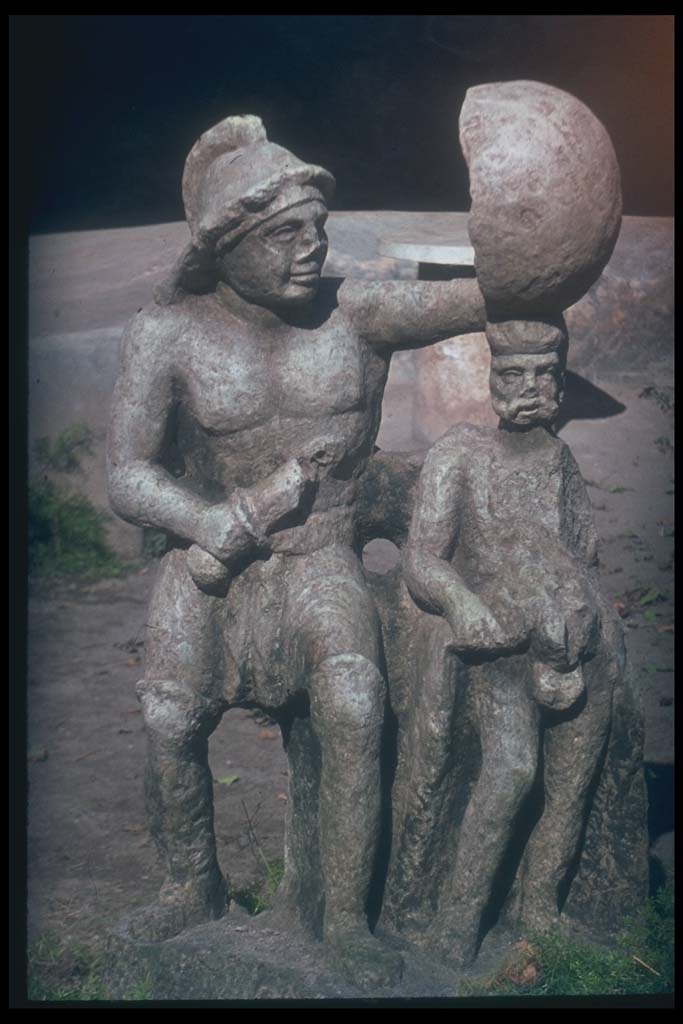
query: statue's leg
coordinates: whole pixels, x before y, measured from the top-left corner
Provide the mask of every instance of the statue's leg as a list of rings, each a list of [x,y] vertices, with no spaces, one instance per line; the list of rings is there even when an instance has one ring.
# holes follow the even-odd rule
[[[199,591],[187,574],[183,551],[174,551],[165,557],[148,613],[145,678],[138,686],[148,738],[145,790],[149,826],[165,867],[165,879],[160,891],[158,904],[137,914],[131,927],[141,939],[164,940],[186,927],[221,916],[226,907],[226,887],[217,862],[213,818],[212,778],[208,765],[208,738],[219,722],[225,704],[213,696],[217,651],[213,636],[212,621],[215,599]]]
[[[595,658],[582,667],[587,688],[584,697],[563,718],[547,727],[544,734],[544,811],[529,840],[521,869],[521,920],[529,927],[536,929],[557,926],[563,885],[578,853],[588,810],[588,796],[603,756],[609,735],[612,694],[615,682],[623,668],[623,642],[619,634],[603,640]]]
[[[406,713],[395,786],[393,854],[383,909],[384,920],[402,932],[412,928],[420,932],[427,926],[435,911],[438,879],[434,877],[434,850],[440,850],[449,833],[449,821],[444,819],[452,805],[452,793],[446,792],[449,776],[449,766],[457,753],[453,748],[457,723],[453,720],[458,708],[458,685],[461,665],[452,649],[452,631],[445,619],[416,611],[415,636],[415,679],[411,699],[413,703]]]
[[[451,881],[440,904],[439,914],[433,930],[438,945],[451,962],[458,966],[465,966],[474,960],[479,945],[482,916],[492,897],[494,881],[510,845],[516,816],[535,779],[539,744],[537,709],[527,696],[526,661],[525,657],[514,657],[471,668],[470,683],[475,689],[474,694],[481,748],[481,770],[462,821]]]
[[[399,955],[385,947],[369,933],[366,908],[380,830],[380,748],[384,718],[385,682],[379,670],[379,619],[355,555],[344,549],[328,549],[300,561],[291,584],[286,626],[306,670],[306,683],[310,698],[311,723],[321,746],[321,772],[319,798],[320,859],[325,891],[324,940],[332,946],[349,978],[361,988],[390,985],[399,979],[403,963]]]

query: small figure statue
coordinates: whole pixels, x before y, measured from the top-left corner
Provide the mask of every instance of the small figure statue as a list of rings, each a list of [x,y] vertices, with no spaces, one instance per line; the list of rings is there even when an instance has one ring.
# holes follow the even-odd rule
[[[140,936],[160,940],[225,912],[226,888],[216,857],[207,738],[231,707],[263,707],[282,723],[285,745],[292,716],[308,714],[321,750],[319,797],[319,848],[325,900],[322,932],[351,978],[362,987],[391,984],[401,973],[401,958],[368,932],[366,902],[379,834],[381,738],[385,698],[378,617],[361,569],[355,517],[357,487],[379,429],[382,397],[392,352],[484,328],[484,305],[476,282],[379,282],[320,280],[327,244],[324,226],[335,180],[324,169],[303,163],[267,138],[258,117],[230,117],[201,136],[187,159],[182,189],[191,240],[155,303],[132,319],[124,338],[120,374],[114,396],[108,450],[111,503],[117,513],[132,523],[165,531],[168,538],[148,616],[145,677],[138,687],[149,738],[146,790],[151,828],[166,866],[158,904],[137,923]]]
[[[476,955],[483,920],[522,811],[540,769],[546,806],[526,845],[521,871],[521,921],[534,928],[556,924],[568,874],[577,855],[586,818],[588,794],[602,760],[609,732],[613,688],[625,669],[624,643],[619,619],[599,593],[596,538],[586,489],[568,446],[551,432],[562,390],[568,336],[561,317],[553,320],[488,323],[486,331],[492,355],[490,377],[492,405],[500,420],[498,430],[464,424],[452,428],[432,448],[425,461],[404,558],[405,582],[418,607],[445,620],[431,628],[431,656],[426,660],[414,714],[417,724],[439,721],[439,709],[453,707],[459,687],[470,687],[481,751],[481,768],[460,825],[458,843],[428,936],[450,961],[462,967]],[[407,818],[418,816],[426,779],[439,772],[433,744],[412,746],[414,807],[407,807]]]
[[[399,709],[401,741],[396,783],[394,841],[383,915],[385,923],[418,943],[438,948],[453,965],[471,964],[484,935],[497,919],[542,929],[570,919],[599,932],[611,931],[646,895],[647,874],[641,716],[625,662],[623,634],[617,615],[600,594],[595,530],[585,487],[569,448],[553,434],[566,360],[568,336],[560,312],[578,300],[597,279],[613,252],[622,217],[619,168],[608,134],[589,109],[569,94],[539,82],[503,82],[469,89],[460,117],[460,139],[470,173],[471,207],[468,228],[487,314],[486,334],[491,352],[490,392],[500,429],[456,425],[435,444],[425,460],[403,562],[408,595],[402,594],[404,633],[412,633],[413,699]]]

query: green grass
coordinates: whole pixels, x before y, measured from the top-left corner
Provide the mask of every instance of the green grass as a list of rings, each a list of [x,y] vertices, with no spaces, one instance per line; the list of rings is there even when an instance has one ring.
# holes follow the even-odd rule
[[[250,915],[254,916],[269,908],[284,873],[284,861],[280,859],[275,859],[271,861],[265,861],[264,867],[265,873],[261,880],[249,886],[231,892],[231,897],[237,904],[245,909]]]
[[[107,1001],[113,999],[105,978],[106,959],[104,950],[96,946],[91,947],[78,943],[66,943],[53,933],[49,931],[28,948],[27,996],[29,1000],[43,1002]],[[121,998],[127,1001],[144,1001],[152,998],[151,978],[145,976]]]
[[[90,1001],[107,999],[107,993],[102,979],[103,955],[101,951],[78,944],[67,945],[52,933],[46,933],[28,949],[27,995],[30,1000],[43,1001]]]
[[[672,888],[666,887],[659,892],[627,926],[613,949],[599,948],[551,934],[531,934],[518,946],[515,954],[495,975],[462,983],[460,995],[525,995],[553,996],[630,995],[672,993],[674,989],[674,913]]]
[[[124,570],[124,565],[111,550],[107,542],[106,527],[107,515],[96,509],[85,496],[68,491],[46,478],[30,484],[28,498],[28,559],[29,571],[32,575],[45,576],[65,575],[95,578],[120,575]]]

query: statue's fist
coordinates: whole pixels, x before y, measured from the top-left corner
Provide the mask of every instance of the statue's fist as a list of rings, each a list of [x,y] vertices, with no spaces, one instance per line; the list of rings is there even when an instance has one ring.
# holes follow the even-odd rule
[[[503,652],[514,648],[523,640],[520,624],[515,621],[503,622],[473,593],[469,592],[465,595],[460,594],[458,602],[448,611],[447,618],[453,632],[453,645],[456,650],[462,653],[493,652]]]
[[[584,595],[578,593],[559,593],[541,612],[538,624],[534,632],[533,647],[543,660],[561,672],[572,669],[593,652],[600,628],[600,616],[594,603]]]

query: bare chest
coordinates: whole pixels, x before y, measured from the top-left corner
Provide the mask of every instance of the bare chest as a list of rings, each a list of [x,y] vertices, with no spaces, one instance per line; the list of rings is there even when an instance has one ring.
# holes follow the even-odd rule
[[[277,419],[317,418],[351,412],[362,407],[378,374],[372,374],[365,345],[342,323],[333,322],[315,330],[292,331],[286,334],[263,336],[207,330],[189,349],[182,362],[181,382],[183,404],[202,429],[211,435],[227,435],[264,426]]]

